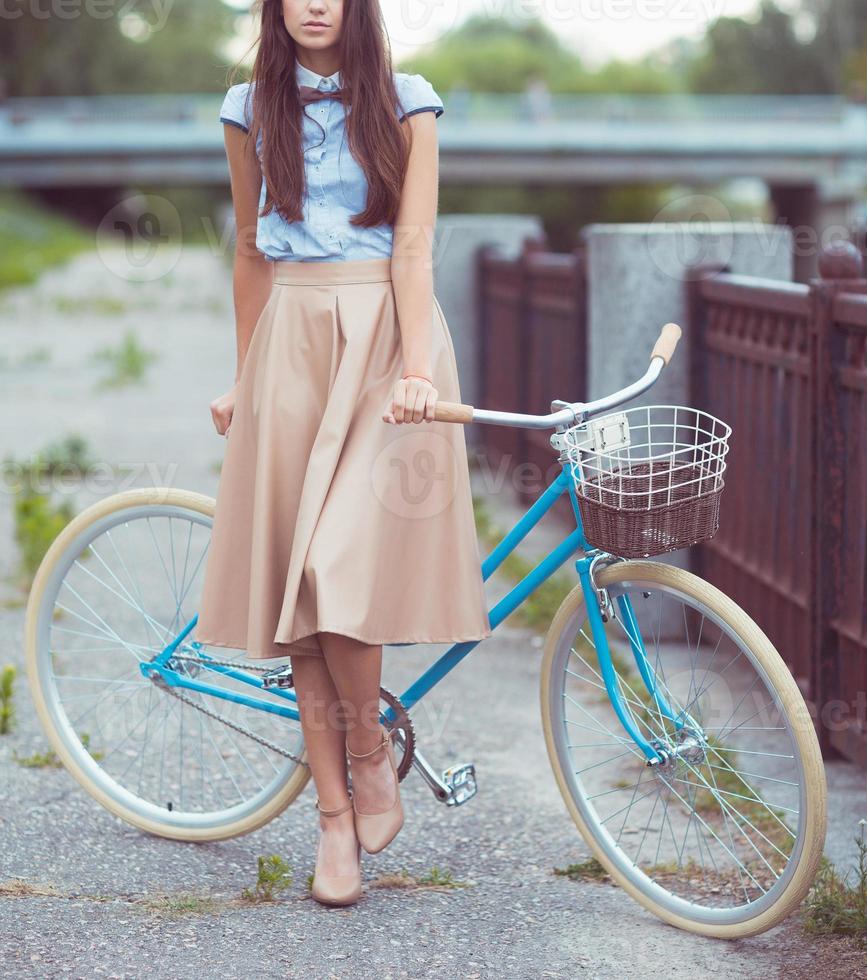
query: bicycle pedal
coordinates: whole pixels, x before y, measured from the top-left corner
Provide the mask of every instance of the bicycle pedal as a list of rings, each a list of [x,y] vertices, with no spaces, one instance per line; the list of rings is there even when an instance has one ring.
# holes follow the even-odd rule
[[[447,805],[452,806],[461,805],[477,794],[477,786],[474,763],[453,765],[442,772],[442,780],[449,789],[449,794],[445,801]]]
[[[291,664],[286,664],[267,672],[262,675],[262,685],[264,689],[273,688],[283,689],[293,687],[292,672]]]

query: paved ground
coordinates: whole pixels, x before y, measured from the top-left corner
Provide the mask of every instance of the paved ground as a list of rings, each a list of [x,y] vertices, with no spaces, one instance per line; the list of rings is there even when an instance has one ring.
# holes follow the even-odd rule
[[[583,860],[590,854],[568,817],[549,769],[539,722],[538,693],[539,638],[519,628],[503,628],[445,680],[429,708],[423,701],[416,716],[423,751],[439,766],[470,760],[476,762],[480,794],[464,807],[448,809],[412,773],[402,786],[408,822],[385,853],[363,858],[367,890],[362,902],[346,910],[326,909],[306,897],[316,838],[312,784],[283,816],[252,835],[222,844],[184,845],[144,835],[105,812],[63,770],[22,768],[13,759],[46,749],[21,676],[16,689],[17,727],[0,744],[0,888],[0,974],[11,977],[375,977],[669,977],[674,969],[697,977],[855,977],[864,966],[843,946],[807,939],[795,919],[751,941],[723,943],[692,936],[661,924],[613,886],[556,877],[551,868]],[[122,283],[90,255],[50,274],[39,287],[0,299],[7,361],[0,371],[0,453],[22,458],[72,430],[85,434],[99,459],[133,466],[132,485],[168,483],[213,494],[223,443],[212,431],[207,404],[230,381],[234,354],[229,276],[205,250],[189,250],[172,276],[142,287]],[[103,370],[89,357],[129,325],[143,344],[161,352],[146,388],[97,393],[92,386]],[[842,863],[851,859],[857,820],[866,813],[863,775],[842,764],[829,765],[832,829],[828,851]],[[257,855],[281,854],[294,868],[295,882],[279,902],[245,907],[236,899],[255,879]],[[376,887],[379,876],[404,869],[421,876],[435,866],[448,869],[465,887],[443,891]],[[398,692],[442,647],[386,651],[384,684]],[[0,661],[21,665],[23,609],[12,606],[0,613]],[[0,507],[1,572],[8,574],[14,565],[10,493]],[[206,910],[185,914],[160,898],[188,892],[214,899]],[[75,496],[76,509],[122,486],[102,482]],[[28,350],[48,348],[49,360],[15,364]],[[490,504],[501,521],[514,513],[496,496]],[[490,582],[491,599],[502,593],[504,582]]]

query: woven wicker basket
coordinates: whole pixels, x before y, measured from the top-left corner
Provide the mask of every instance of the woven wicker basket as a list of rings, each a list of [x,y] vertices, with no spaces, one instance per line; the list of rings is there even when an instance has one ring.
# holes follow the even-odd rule
[[[646,557],[690,546],[713,536],[719,528],[719,508],[730,427],[706,413],[680,406],[649,406],[597,419],[568,431],[567,444],[587,543],[609,553],[628,558]]]
[[[630,509],[614,506],[577,494],[586,540],[595,547],[623,557],[647,557],[689,546],[712,537],[718,529],[720,497],[724,484],[721,480],[717,488],[699,496],[650,507]]]

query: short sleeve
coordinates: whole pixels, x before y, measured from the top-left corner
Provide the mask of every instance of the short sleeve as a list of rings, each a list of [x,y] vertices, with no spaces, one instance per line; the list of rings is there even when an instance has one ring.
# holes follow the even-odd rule
[[[250,90],[250,82],[233,85],[229,88],[222,103],[219,117],[221,122],[236,126],[245,132],[249,132],[252,118],[252,100],[249,96]]]
[[[396,73],[395,78],[397,95],[399,99],[398,116],[400,121],[413,114],[424,111],[434,111],[437,119],[443,114],[444,108],[443,102],[429,81],[420,74]]]

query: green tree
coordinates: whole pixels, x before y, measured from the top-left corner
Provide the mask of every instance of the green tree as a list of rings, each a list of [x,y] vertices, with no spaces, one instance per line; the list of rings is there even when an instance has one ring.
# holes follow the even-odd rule
[[[670,72],[660,70],[648,61],[628,63],[612,61],[598,71],[587,70],[578,55],[562,45],[556,33],[540,20],[517,19],[474,15],[439,39],[431,50],[400,62],[401,70],[424,73],[438,91],[447,92],[454,88],[493,93],[521,93],[531,80],[542,80],[552,93],[591,93],[595,92],[654,93],[672,90],[674,80]]]
[[[755,18],[721,17],[713,23],[707,32],[702,51],[688,69],[689,86],[692,92],[718,94],[807,94],[832,92],[835,88],[833,74],[817,45],[803,42],[797,33],[795,18],[770,0],[763,0]]]
[[[232,33],[237,14],[221,2],[210,0],[180,0],[158,5],[149,0],[107,0],[98,4],[36,4],[23,0],[6,0],[0,44],[0,88],[9,96],[32,96],[214,91],[220,88],[228,65],[222,65],[216,53]]]
[[[825,66],[832,90],[843,93],[852,92],[867,85],[867,4],[862,0],[801,0],[797,13],[797,20],[810,32],[812,45]]]

